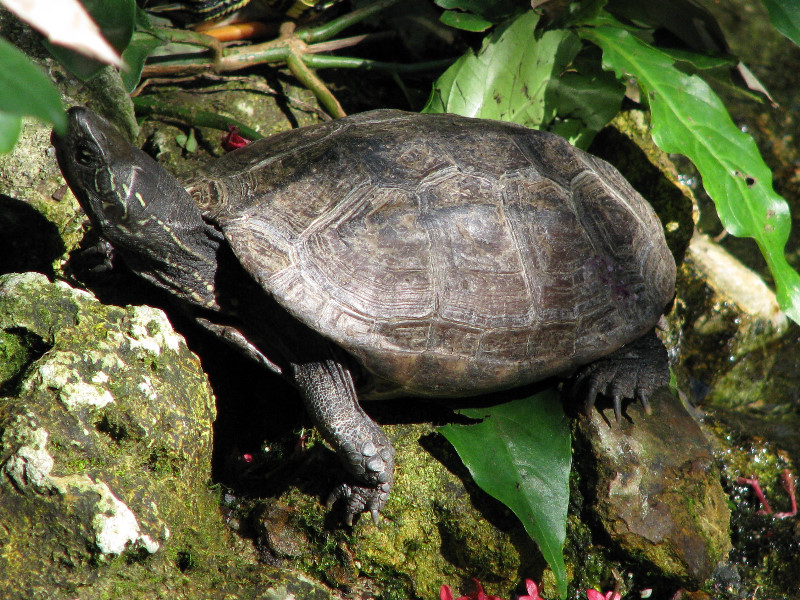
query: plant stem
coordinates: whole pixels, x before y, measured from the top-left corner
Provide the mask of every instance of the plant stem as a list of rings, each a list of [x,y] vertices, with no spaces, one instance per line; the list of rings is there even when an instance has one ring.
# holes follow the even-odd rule
[[[297,37],[307,43],[319,42],[327,40],[349,27],[400,2],[400,0],[383,0],[337,18],[327,23],[314,28],[302,30],[297,33]]]
[[[287,65],[294,76],[307,88],[312,91],[331,116],[335,118],[340,118],[347,115],[341,105],[329,89],[325,85],[308,67],[304,61],[305,56],[292,52],[287,58]]]
[[[193,125],[218,129],[222,131],[228,131],[229,126],[233,125],[237,127],[242,136],[251,140],[262,139],[263,135],[251,128],[231,118],[215,113],[177,106],[155,100],[148,96],[132,98],[137,113],[145,115],[160,115],[174,118]]]
[[[446,59],[408,64],[393,63],[353,57],[318,55],[314,54],[307,54],[302,57],[306,64],[313,68],[354,68],[386,72],[391,74],[398,73],[406,74],[439,70],[448,67],[453,63],[454,59]]]
[[[189,30],[176,29],[163,27],[157,27],[153,34],[160,39],[173,43],[182,43],[207,48],[211,51],[214,64],[218,64],[221,59],[223,54],[223,50],[219,40],[211,36],[201,33]]]

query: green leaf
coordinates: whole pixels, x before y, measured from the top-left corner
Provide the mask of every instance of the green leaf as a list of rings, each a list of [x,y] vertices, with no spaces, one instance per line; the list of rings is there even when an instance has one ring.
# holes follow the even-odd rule
[[[107,41],[119,52],[123,52],[130,42],[133,34],[136,15],[136,7],[135,0],[81,0],[84,6],[99,27]],[[105,64],[64,47],[49,43],[45,41],[44,44],[53,56],[61,62],[70,72],[83,81],[89,80],[105,67]]]
[[[431,97],[422,112],[436,113],[447,112],[467,116],[508,121],[539,129],[549,129],[562,134],[571,142],[585,148],[597,132],[618,112],[625,89],[610,75],[598,67],[599,58],[592,61],[578,55],[583,43],[571,32],[563,29],[546,31],[538,38],[533,34],[540,17],[531,11],[500,26],[487,36],[479,53],[469,51],[457,61],[435,82]]]
[[[533,32],[540,17],[533,12],[529,12],[499,27],[486,38],[481,49],[477,54],[470,50],[455,62],[436,82],[430,99],[423,112],[447,112],[472,117],[489,118],[514,122],[534,127],[540,126],[544,119],[544,91],[555,65],[559,34],[546,33],[547,40],[536,42]],[[577,47],[569,52],[573,56],[579,51]]]
[[[2,112],[0,112],[0,154],[7,153],[13,148],[19,136],[21,129],[22,120],[20,116]]]
[[[732,56],[722,55],[707,55],[687,50],[675,48],[658,48],[662,51],[672,57],[675,61],[688,63],[697,70],[706,70],[722,68],[728,68],[736,66],[737,62]]]
[[[770,20],[773,26],[783,35],[792,41],[796,45],[800,46],[800,4],[795,0],[761,0],[769,13]]]
[[[567,5],[563,13],[557,17],[551,25],[551,28],[561,27],[562,28],[582,24],[593,19],[598,15],[608,2],[608,0],[583,0],[579,2],[572,2]]]
[[[132,92],[136,87],[140,79],[143,68],[146,60],[155,49],[165,44],[165,41],[148,32],[140,31],[135,31],[131,42],[122,54],[122,58],[125,64],[125,69],[122,70],[121,76],[127,92]]]
[[[579,148],[587,149],[596,134],[608,124],[619,112],[626,89],[613,74],[601,69],[599,56],[594,56],[596,48],[592,47],[593,52],[583,50],[570,65],[570,69],[559,77],[551,79],[546,90],[547,122],[546,129],[560,135]]]
[[[476,15],[490,24],[504,21],[516,13],[520,11],[520,3],[513,0],[436,0],[435,3],[440,7],[452,12],[459,11]]]
[[[448,425],[438,429],[455,448],[478,486],[507,506],[517,515],[528,533],[536,542],[556,577],[560,598],[567,598],[567,579],[562,550],[566,535],[566,523],[569,498],[569,476],[571,465],[571,442],[569,426],[558,396],[552,389],[525,399],[514,401],[483,409],[474,409],[459,411],[469,417],[483,419],[480,423],[472,425]]]
[[[595,27],[581,29],[579,35],[603,48],[603,67],[615,71],[619,77],[634,76],[650,104],[653,139],[664,152],[686,155],[700,171],[705,189],[714,202],[723,225],[730,234],[755,238],[775,279],[779,304],[789,317],[800,324],[800,276],[786,261],[784,251],[791,225],[788,204],[772,188],[772,173],[762,160],[754,140],[736,127],[720,99],[699,75],[686,75],[675,67],[673,58],[632,35],[610,16],[597,19]]]
[[[485,30],[492,26],[492,22],[486,20],[474,14],[455,11],[445,11],[440,17],[440,21],[444,24],[459,29],[475,32],[480,32]]]
[[[30,115],[52,124],[61,133],[65,133],[67,123],[65,114],[58,91],[44,72],[20,51],[4,39],[0,38],[0,111],[12,116]],[[11,127],[2,136],[5,140],[10,139],[14,125],[10,119],[6,119],[3,127]]]

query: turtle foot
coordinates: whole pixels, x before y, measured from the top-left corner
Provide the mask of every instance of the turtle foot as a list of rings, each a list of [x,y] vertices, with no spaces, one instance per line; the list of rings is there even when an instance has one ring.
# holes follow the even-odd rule
[[[610,398],[613,402],[615,418],[617,422],[621,421],[623,400],[639,400],[646,412],[650,412],[649,398],[655,390],[669,383],[669,364],[666,350],[654,331],[622,347],[610,355],[580,368],[573,377],[569,385],[569,395],[575,398],[583,398],[587,413],[594,406],[598,395]]]
[[[393,484],[394,466],[393,449],[380,428],[370,421],[364,428],[372,435],[361,443],[345,442],[339,447],[339,454],[344,465],[358,483],[342,483],[331,493],[327,501],[328,509],[340,499],[346,500],[346,524],[351,525],[355,516],[361,513],[370,512],[373,520],[377,525],[379,512],[385,504]]]
[[[323,360],[311,361],[294,366],[295,380],[303,394],[307,409],[323,437],[331,444],[351,478],[352,483],[343,483],[334,490],[328,500],[329,507],[341,498],[346,500],[346,522],[351,525],[354,517],[363,512],[370,512],[376,523],[380,509],[384,506],[392,487],[394,475],[394,449],[383,431],[363,410],[359,404],[351,372],[338,360],[330,358]],[[322,347],[322,351],[332,354],[331,349],[327,345]]]
[[[331,509],[336,502],[343,499],[346,503],[345,521],[348,526],[352,526],[354,518],[361,513],[369,512],[375,525],[379,524],[379,513],[387,501],[391,487],[390,483],[379,484],[378,488],[343,483],[336,487],[329,496],[326,502],[327,509]]]

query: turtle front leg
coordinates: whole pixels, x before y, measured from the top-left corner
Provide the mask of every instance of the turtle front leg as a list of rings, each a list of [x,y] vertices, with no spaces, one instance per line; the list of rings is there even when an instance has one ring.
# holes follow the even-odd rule
[[[333,446],[347,470],[355,479],[357,483],[342,483],[330,495],[327,503],[330,508],[338,499],[346,499],[346,523],[351,526],[355,515],[369,511],[377,525],[379,512],[385,504],[393,483],[394,471],[394,449],[383,431],[361,408],[350,371],[334,358],[294,365],[294,379],[303,397],[307,410],[324,438]]]

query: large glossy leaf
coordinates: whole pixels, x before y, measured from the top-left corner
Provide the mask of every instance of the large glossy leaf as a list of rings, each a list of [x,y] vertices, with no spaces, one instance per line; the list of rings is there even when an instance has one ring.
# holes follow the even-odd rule
[[[467,416],[484,420],[474,425],[448,425],[438,429],[453,445],[478,486],[510,508],[518,517],[528,533],[536,542],[555,575],[561,598],[566,598],[567,588],[566,573],[562,550],[566,535],[566,524],[569,495],[569,474],[571,466],[571,442],[569,426],[557,394],[551,390],[523,399],[487,408],[460,411]]]
[[[625,92],[625,88],[612,73],[601,70],[599,57],[594,54],[595,47],[581,51],[571,64],[569,69],[558,77],[551,78],[545,93],[546,112],[544,125],[546,129],[567,139],[574,145],[586,150],[596,134],[608,124],[619,111]]]
[[[782,34],[800,47],[800,3],[796,0],[762,0],[763,4],[767,8],[772,25]]]
[[[70,48],[108,63],[122,66],[117,52],[109,45],[85,9],[80,0],[61,0],[57,3],[38,2],[29,0],[0,0],[1,4],[44,36],[49,42]]]
[[[764,162],[753,139],[736,127],[720,99],[699,76],[686,74],[675,68],[673,58],[642,41],[627,31],[610,16],[603,16],[591,27],[582,28],[579,32],[581,36],[603,48],[603,65],[621,77],[634,76],[650,104],[653,140],[666,152],[686,155],[695,165],[703,178],[703,186],[714,202],[723,225],[732,235],[753,237],[763,253],[776,283],[778,301],[789,317],[800,324],[800,276],[786,261],[784,250],[789,234],[791,223],[787,202],[773,190],[771,172]]]
[[[59,131],[64,132],[66,128],[66,118],[58,92],[45,73],[20,51],[4,39],[0,38],[0,111],[10,116],[30,115],[53,124]],[[12,119],[4,119],[2,126],[19,129]],[[0,135],[8,140],[11,136],[11,129],[6,129],[5,133]]]
[[[126,89],[130,93],[135,89],[140,79],[143,68],[146,60],[152,53],[156,49],[165,44],[163,40],[148,32],[144,31],[136,31],[133,36],[131,42],[125,50],[122,55],[125,64],[125,68],[121,73],[122,79]]]
[[[442,113],[447,112],[472,117],[492,118],[520,123],[535,127],[541,125],[544,115],[544,92],[555,57],[544,57],[550,68],[538,61],[540,54],[544,54],[534,38],[534,30],[540,17],[531,11],[499,27],[486,38],[480,51],[476,53],[469,51],[453,64],[435,83],[431,98],[422,112]]]
[[[472,13],[456,11],[445,11],[440,18],[441,22],[448,26],[473,32],[477,32],[484,31],[492,26],[492,22]]]

